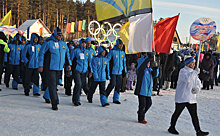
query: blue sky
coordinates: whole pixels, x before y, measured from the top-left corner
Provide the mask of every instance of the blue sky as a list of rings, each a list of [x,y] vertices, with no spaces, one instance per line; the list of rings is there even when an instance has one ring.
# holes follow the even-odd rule
[[[215,21],[216,23],[217,28],[217,32],[220,32],[220,0],[152,0],[153,4],[153,12],[154,20],[159,20],[160,17],[165,18],[174,16],[180,13],[180,17],[178,22],[177,29],[179,35],[183,44],[184,43],[186,42],[186,36],[189,42],[189,40],[190,35],[189,30],[192,23],[196,20],[202,17],[208,17]],[[199,43],[199,42],[192,39],[191,40],[192,43]],[[93,1],[95,0],[90,0]]]
[[[177,29],[178,32],[182,42],[185,43],[186,41],[186,37],[188,37],[187,39],[189,40],[190,33],[189,32],[190,27],[193,22],[199,18],[204,17],[208,17],[215,21],[216,23],[217,28],[217,32],[220,32],[220,0],[152,0],[153,2],[154,19],[158,20],[161,17],[165,18],[174,16],[180,13],[180,17],[178,22]],[[192,39],[191,42],[195,43],[199,43],[199,42]]]

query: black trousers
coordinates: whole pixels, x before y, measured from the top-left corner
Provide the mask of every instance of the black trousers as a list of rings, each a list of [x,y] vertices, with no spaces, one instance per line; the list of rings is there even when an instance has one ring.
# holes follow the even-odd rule
[[[88,97],[86,98],[91,99],[93,98],[93,94],[94,94],[98,85],[99,85],[100,94],[101,94],[107,97],[106,95],[105,86],[106,82],[105,81],[101,82],[99,82],[93,81],[91,85],[91,86],[90,90],[89,88]]]
[[[44,68],[42,73],[41,74],[42,82],[43,86],[42,86],[41,90],[45,91],[47,89],[48,85],[46,84],[48,84],[48,80],[47,75],[49,70],[45,68]]]
[[[8,64],[6,68],[6,74],[5,72],[4,82],[5,84],[9,84],[11,73],[13,78],[17,83],[20,83],[19,77],[20,73],[20,65],[14,65]]]
[[[60,73],[60,71],[57,71],[49,70],[47,74],[48,82],[47,87],[48,85],[49,91],[51,102],[52,105],[56,105],[59,104],[59,100],[57,92],[56,88],[57,90],[58,81]]]
[[[203,81],[203,89],[209,89],[210,81]]]
[[[3,72],[4,67],[3,66],[3,62],[0,62],[0,85],[1,83]]]
[[[92,84],[94,80],[93,76],[90,78],[88,75],[88,88],[91,88]]]
[[[30,92],[29,85],[30,87],[30,82],[34,83],[38,88],[39,86],[39,72],[37,68],[36,69],[26,68],[25,72],[24,76],[25,74],[24,83],[24,91],[26,92]]]
[[[120,91],[122,83],[122,75],[115,75],[113,74],[112,73],[110,82],[106,90],[107,96],[108,97],[109,96],[111,92],[114,88],[115,86],[115,91],[119,92],[117,93],[120,94]]]
[[[176,128],[175,127],[177,120],[184,109],[186,106],[190,114],[194,128],[197,132],[198,131],[200,130],[199,119],[198,121],[197,110],[197,104],[195,103],[196,104],[184,103],[176,103],[175,111],[172,116],[171,119],[171,127],[172,127]]]
[[[71,95],[72,79],[72,74],[71,76],[69,71],[64,71],[64,83],[65,93]]]
[[[141,96],[143,95],[138,95],[139,107],[137,114],[138,112],[138,121],[146,120],[145,119],[145,115],[147,111],[148,111],[152,104],[152,102],[151,97]]]
[[[171,78],[174,71],[166,71],[165,74],[165,80],[163,81],[166,81],[171,82]]]
[[[215,85],[219,85],[218,84],[217,72],[215,71],[214,70],[213,77],[215,79],[213,79],[215,83]]]
[[[157,94],[159,94],[160,90],[160,85],[159,78],[154,78],[153,81],[153,91],[157,91]]]
[[[27,64],[25,67],[24,63],[21,63],[20,68],[20,78],[21,78],[24,85],[25,79],[26,69],[28,68],[25,68],[29,66]]]
[[[75,84],[73,91],[72,102],[74,103],[78,102],[79,97],[81,92],[82,87],[86,95],[89,91],[88,85],[86,79],[87,73],[81,73],[77,71],[74,71],[73,74],[73,76]]]

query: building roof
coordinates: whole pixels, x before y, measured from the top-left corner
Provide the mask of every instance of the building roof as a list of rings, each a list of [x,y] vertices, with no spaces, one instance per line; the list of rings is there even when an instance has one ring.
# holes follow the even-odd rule
[[[51,32],[46,26],[41,19],[34,19],[32,20],[27,20],[17,29],[19,30],[26,31],[28,27],[32,26],[33,24],[39,20],[39,21],[50,34]]]

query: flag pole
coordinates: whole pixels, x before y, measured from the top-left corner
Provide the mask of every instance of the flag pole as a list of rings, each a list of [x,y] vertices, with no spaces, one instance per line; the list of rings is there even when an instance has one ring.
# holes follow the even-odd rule
[[[197,64],[196,68],[199,68],[199,65],[200,55],[202,43],[202,41],[200,41],[199,47],[199,51],[197,59]]]
[[[154,39],[154,26],[153,22],[154,24],[153,19],[153,10],[152,12],[152,41],[153,47],[152,52],[155,52],[155,48]],[[155,54],[153,59],[155,60],[153,61],[156,61]]]
[[[152,49],[153,53],[155,51],[154,38],[154,32],[153,19],[153,11],[152,13],[152,38],[153,50]]]

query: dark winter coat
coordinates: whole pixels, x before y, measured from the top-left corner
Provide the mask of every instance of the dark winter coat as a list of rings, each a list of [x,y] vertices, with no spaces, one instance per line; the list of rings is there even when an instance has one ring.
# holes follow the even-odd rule
[[[206,53],[203,60],[201,64],[201,76],[200,74],[201,79],[205,81],[210,81],[208,80],[213,79],[214,64],[212,57],[213,56],[209,53]],[[206,59],[207,56],[209,56],[209,59]]]
[[[4,63],[3,62],[4,58],[4,53],[5,55],[4,50],[5,45],[1,44],[0,45],[0,62]],[[0,39],[4,41],[5,42],[7,42],[7,39],[3,32],[0,32]]]

